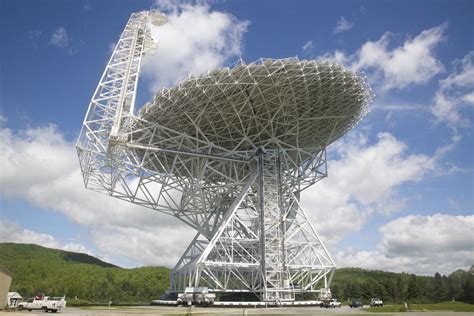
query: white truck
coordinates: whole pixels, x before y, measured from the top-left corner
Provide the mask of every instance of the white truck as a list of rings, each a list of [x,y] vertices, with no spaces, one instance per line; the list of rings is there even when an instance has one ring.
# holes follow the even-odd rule
[[[383,301],[381,299],[377,298],[372,298],[370,302],[370,307],[379,307],[377,306],[383,307]]]
[[[329,307],[332,308],[336,308],[336,307],[340,308],[341,306],[341,302],[340,302],[336,299],[331,299],[329,302]]]
[[[51,298],[48,296],[39,295],[34,298],[31,298],[24,302],[19,303],[17,308],[21,311],[24,310],[32,311],[33,310],[41,310],[44,312],[48,312],[50,311],[54,313],[60,311],[66,307],[66,302],[65,297],[57,297]]]
[[[341,306],[341,302],[340,302],[336,299],[331,299],[327,300],[324,300],[320,302],[319,306],[322,308],[336,308],[336,307],[340,308]]]

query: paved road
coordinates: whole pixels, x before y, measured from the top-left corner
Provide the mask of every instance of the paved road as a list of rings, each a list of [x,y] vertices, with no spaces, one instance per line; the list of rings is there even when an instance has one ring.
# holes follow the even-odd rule
[[[263,308],[204,308],[194,307],[190,309],[186,307],[162,306],[144,306],[142,307],[121,307],[85,309],[75,308],[69,307],[55,315],[59,316],[63,315],[86,316],[118,316],[159,315],[182,316],[191,314],[203,316],[244,315],[330,315],[334,314],[339,316],[346,315],[366,315],[376,316],[385,315],[426,316],[430,315],[437,316],[474,316],[474,312],[451,312],[447,311],[433,312],[386,313],[382,314],[365,312],[359,309],[352,309],[346,306],[341,308],[331,309],[322,309],[318,307],[307,307]],[[0,312],[0,316],[46,316],[42,311],[34,311],[30,312],[26,311],[16,312]]]

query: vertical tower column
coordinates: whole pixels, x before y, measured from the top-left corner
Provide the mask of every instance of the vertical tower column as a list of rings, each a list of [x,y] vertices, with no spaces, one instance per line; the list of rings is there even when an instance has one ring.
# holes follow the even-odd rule
[[[261,231],[260,245],[261,249],[262,297],[263,301],[273,301],[294,300],[294,293],[293,288],[290,282],[291,278],[286,260],[287,260],[285,243],[286,233],[286,220],[287,214],[284,209],[283,196],[282,180],[279,151],[265,152],[260,149],[258,153],[259,189],[259,204]]]

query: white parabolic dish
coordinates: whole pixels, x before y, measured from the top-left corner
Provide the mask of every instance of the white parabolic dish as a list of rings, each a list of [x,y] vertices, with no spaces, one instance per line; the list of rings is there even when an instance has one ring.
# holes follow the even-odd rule
[[[364,117],[373,94],[362,76],[337,64],[324,61],[291,59],[275,60],[263,59],[251,64],[238,63],[233,69],[225,68],[219,69],[198,77],[186,79],[170,89],[163,90],[155,96],[153,100],[142,108],[138,115],[141,119],[175,130],[234,152],[253,151],[259,148],[272,149],[305,149],[316,152],[322,149],[343,135]]]

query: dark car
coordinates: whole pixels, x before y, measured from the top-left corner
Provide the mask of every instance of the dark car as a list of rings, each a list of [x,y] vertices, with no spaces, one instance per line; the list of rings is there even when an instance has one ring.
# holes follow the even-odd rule
[[[359,300],[354,300],[348,305],[352,308],[356,308],[363,307],[363,305],[361,301]]]

